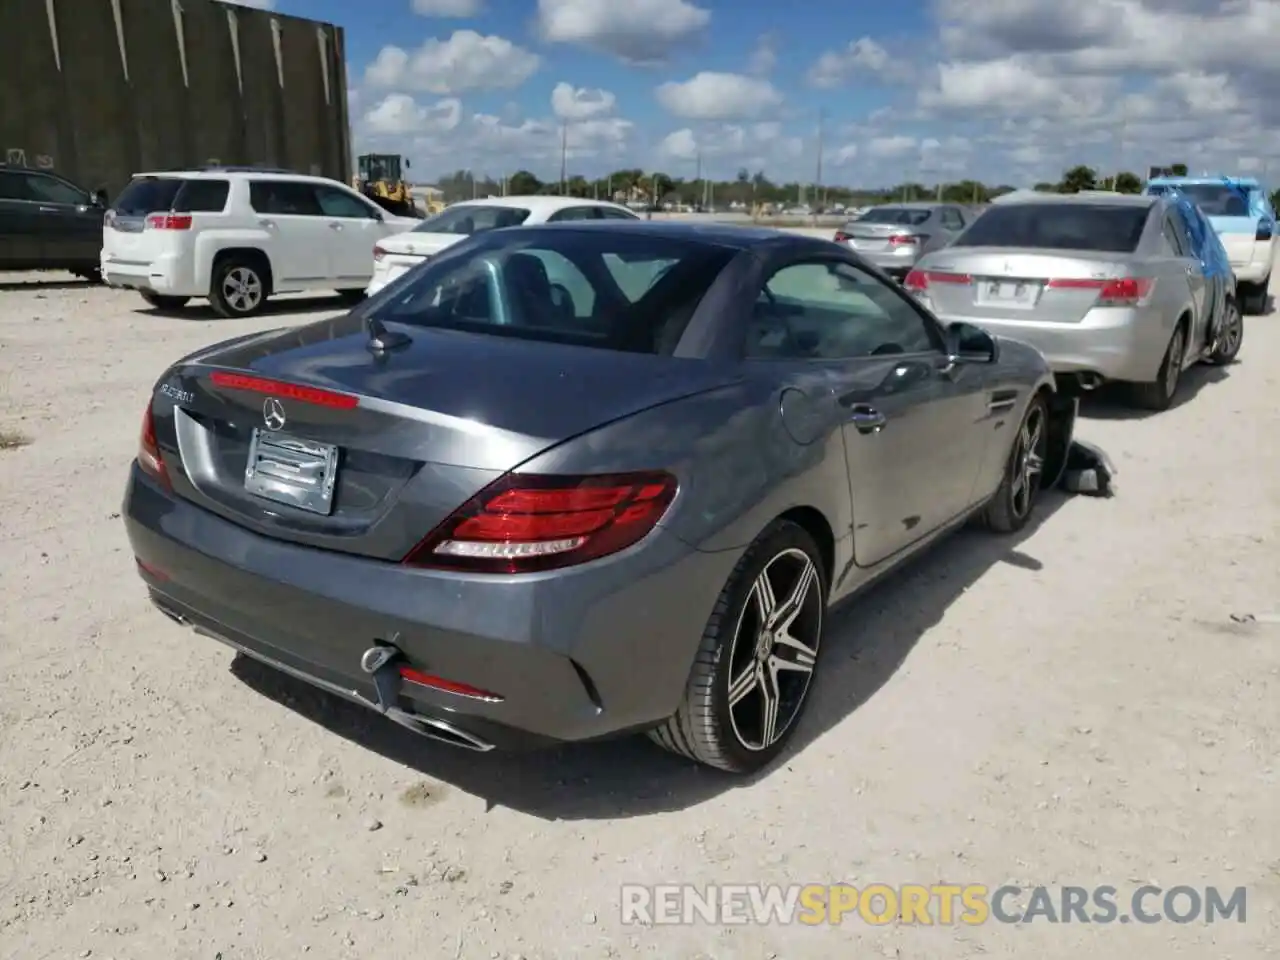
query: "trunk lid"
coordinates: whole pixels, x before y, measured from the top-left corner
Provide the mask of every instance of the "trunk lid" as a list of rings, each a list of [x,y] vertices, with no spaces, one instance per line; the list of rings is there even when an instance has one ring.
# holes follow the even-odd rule
[[[887,252],[900,246],[921,244],[924,238],[918,231],[924,228],[905,225],[859,221],[854,221],[843,228],[842,233],[848,238],[850,245],[854,250],[862,252]]]
[[[313,546],[397,561],[459,506],[498,477],[546,449],[604,423],[730,382],[735,376],[701,361],[573,347],[459,332],[403,327],[413,343],[379,361],[370,353],[359,316],[347,315],[328,322],[242,339],[184,359],[161,392],[179,401],[170,418],[156,411],[159,439],[180,454],[169,467],[175,493],[259,533]]]
[[[924,294],[935,312],[944,320],[1004,319],[1053,323],[1079,323],[1097,303],[1101,291],[1100,282],[1132,275],[1133,256],[1128,254],[1032,252],[1014,248],[972,248],[972,253],[954,246],[924,259],[916,268],[928,281]]]

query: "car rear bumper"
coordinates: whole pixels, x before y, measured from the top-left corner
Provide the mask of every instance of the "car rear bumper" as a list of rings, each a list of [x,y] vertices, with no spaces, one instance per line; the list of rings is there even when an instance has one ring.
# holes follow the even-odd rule
[[[1268,278],[1271,272],[1271,266],[1269,262],[1259,261],[1252,261],[1245,263],[1232,263],[1231,267],[1239,283],[1259,283]]]
[[[1034,347],[1043,355],[1055,373],[1095,374],[1106,380],[1153,382],[1156,378],[1173,330],[1171,324],[1167,329],[1154,318],[1123,309],[1096,309],[1079,323],[1069,323],[939,315],[943,323],[960,322],[974,324],[1000,336],[1021,341]]]
[[[272,666],[368,707],[380,702],[374,682],[361,668],[362,654],[380,641],[398,647],[408,665],[439,678],[491,692],[503,699],[492,702],[417,684],[401,683],[396,707],[415,722],[447,724],[454,735],[506,750],[598,738],[652,726],[673,713],[680,702],[701,634],[736,557],[696,551],[661,529],[623,555],[562,573],[496,577],[416,570],[381,561],[318,550],[258,535],[164,492],[132,466],[123,508],[128,538],[153,601],[167,615]]]
[[[100,270],[103,280],[108,286],[145,291],[168,296],[207,296],[208,290],[193,290],[193,279],[180,270],[177,262],[164,258],[151,262],[123,261],[103,255],[100,259]]]

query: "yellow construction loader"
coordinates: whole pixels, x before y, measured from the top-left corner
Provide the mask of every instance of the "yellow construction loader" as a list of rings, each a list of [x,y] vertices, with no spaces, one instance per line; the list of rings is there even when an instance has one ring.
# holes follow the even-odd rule
[[[410,187],[403,177],[402,169],[409,169],[409,161],[398,155],[385,155],[370,154],[357,157],[357,174],[353,182],[353,187],[385,210],[396,216],[421,218],[423,214],[416,206]]]

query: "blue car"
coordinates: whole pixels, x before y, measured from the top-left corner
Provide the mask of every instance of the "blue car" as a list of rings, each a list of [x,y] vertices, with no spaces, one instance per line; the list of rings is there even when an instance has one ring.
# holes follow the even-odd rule
[[[1202,176],[1198,177],[1164,177],[1151,179],[1146,188],[1148,194],[1176,193],[1196,204],[1207,218],[1221,239],[1238,283],[1242,310],[1247,313],[1266,313],[1268,290],[1277,244],[1277,215],[1271,204],[1268,193],[1259,181],[1250,177]]]

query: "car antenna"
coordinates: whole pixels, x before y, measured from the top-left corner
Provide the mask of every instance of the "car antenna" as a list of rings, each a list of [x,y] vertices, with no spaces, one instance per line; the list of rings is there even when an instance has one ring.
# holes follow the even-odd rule
[[[409,336],[401,332],[388,330],[384,324],[373,315],[366,315],[364,319],[364,327],[368,340],[367,347],[374,353],[380,355],[404,346],[409,345],[412,341]]]

